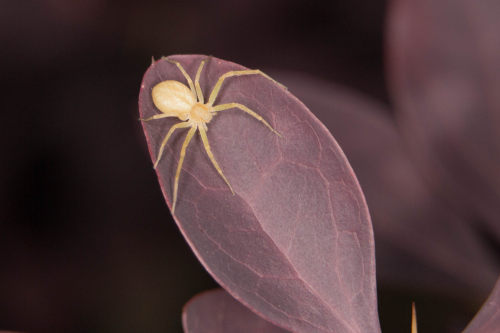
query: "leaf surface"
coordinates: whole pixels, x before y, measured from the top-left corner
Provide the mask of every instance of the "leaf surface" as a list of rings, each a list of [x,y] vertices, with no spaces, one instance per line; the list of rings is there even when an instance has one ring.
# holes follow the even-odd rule
[[[500,174],[499,170],[500,160],[500,63],[500,2],[496,0],[396,0],[391,2],[387,28],[389,81],[405,137],[410,144],[417,160],[428,179],[445,197],[453,198],[452,203],[465,214],[486,222],[485,227],[500,241]]]
[[[187,303],[183,310],[183,327],[185,333],[284,333],[289,332],[270,323],[258,316],[233,298],[226,292],[221,289],[204,292],[194,297]]]
[[[238,110],[221,111],[208,125],[208,136],[214,155],[235,192],[234,196],[211,164],[197,134],[188,149],[179,184],[179,196],[174,217],[181,231],[200,261],[218,282],[235,298],[268,320],[290,330],[300,332],[380,332],[377,313],[373,233],[369,213],[357,180],[342,151],[324,125],[296,98],[280,86],[258,75],[227,79],[215,104],[238,102],[257,112],[282,134],[281,138],[255,119]],[[151,89],[158,82],[169,79],[186,82],[174,65],[163,59],[153,64],[144,75],[139,98],[141,118],[157,114],[151,98]],[[157,173],[167,204],[171,205],[174,174],[185,131],[173,135]],[[227,71],[246,69],[240,65],[210,57],[200,78],[205,100],[218,78]],[[169,127],[179,120],[163,119],[143,123],[153,161]],[[170,57],[180,61],[193,79],[199,64],[205,56],[187,55]]]
[[[485,303],[475,317],[467,327],[463,333],[491,333],[500,331],[500,277],[497,281],[496,285]]]
[[[469,222],[457,215],[444,204],[439,196],[425,183],[411,159],[404,143],[386,106],[361,94],[340,85],[301,74],[286,72],[279,72],[280,79],[330,130],[338,141],[349,160],[359,180],[371,213],[376,240],[377,274],[385,283],[390,282],[421,288],[445,290],[453,293],[466,291],[480,300],[488,294],[500,271],[500,264],[477,236]]]

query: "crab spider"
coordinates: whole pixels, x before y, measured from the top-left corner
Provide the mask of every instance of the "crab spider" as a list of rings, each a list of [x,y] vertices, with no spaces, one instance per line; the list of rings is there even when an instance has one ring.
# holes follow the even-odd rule
[[[234,76],[251,75],[258,74],[276,83],[271,77],[259,70],[239,70],[227,72],[219,77],[208,98],[208,102],[204,103],[204,97],[199,83],[199,79],[206,60],[201,61],[196,74],[194,82],[178,61],[165,59],[177,66],[187,81],[189,88],[184,84],[178,81],[172,80],[163,81],[155,85],[152,90],[152,98],[155,106],[161,113],[141,120],[146,121],[171,117],[178,117],[182,121],[175,124],[169,129],[162,142],[153,167],[156,169],[161,159],[168,140],[176,129],[190,128],[182,145],[174,182],[172,212],[174,214],[177,198],[179,178],[187,148],[194,134],[198,131],[209,159],[234,196],[234,192],[229,182],[223,173],[211,150],[207,135],[207,125],[218,112],[234,108],[239,109],[257,119],[277,135],[281,136],[271,125],[258,114],[246,106],[238,103],[229,103],[214,105],[224,80]]]

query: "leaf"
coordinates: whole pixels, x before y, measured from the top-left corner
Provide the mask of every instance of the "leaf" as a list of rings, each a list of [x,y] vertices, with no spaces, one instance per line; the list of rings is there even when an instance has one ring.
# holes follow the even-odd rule
[[[185,333],[282,333],[289,332],[266,321],[235,300],[227,293],[221,289],[204,292],[194,297],[186,304],[183,310],[183,327]]]
[[[460,292],[464,297],[464,290],[476,297],[483,297],[488,294],[500,271],[499,264],[473,231],[469,223],[452,212],[441,201],[437,194],[428,188],[411,160],[386,106],[342,86],[301,74],[279,72],[280,79],[334,134],[349,160],[359,180],[372,215],[377,249],[377,275],[384,282],[395,282],[409,286]]]
[[[500,327],[500,277],[495,286],[488,299],[477,314],[470,324],[466,328],[463,333],[485,333],[498,332]]]
[[[452,198],[452,203],[465,214],[486,222],[483,228],[488,229],[500,242],[500,171],[500,95],[498,91],[500,84],[500,12],[500,2],[496,0],[398,0],[391,2],[387,28],[389,82],[402,126],[403,132],[427,178],[446,197]]]
[[[208,126],[208,136],[214,154],[235,192],[234,196],[211,164],[197,135],[188,150],[179,185],[179,197],[174,218],[184,236],[203,265],[232,296],[266,319],[292,331],[303,332],[380,332],[377,314],[373,233],[369,215],[364,198],[354,174],[341,150],[328,131],[301,102],[280,86],[258,75],[231,78],[225,83],[215,104],[234,102],[242,103],[261,115],[281,134],[281,139],[255,119],[240,111],[226,111],[216,116]],[[149,117],[157,113],[151,99],[151,89],[159,81],[170,79],[186,82],[177,68],[166,60],[160,60],[152,65],[145,74],[139,98],[141,117]],[[166,150],[164,160],[156,170],[167,204],[171,205],[172,186],[183,133],[177,133]],[[220,75],[230,70],[241,70],[242,66],[211,57],[200,79],[205,98]],[[156,156],[160,142],[168,129],[175,121],[166,119],[143,123],[152,158]],[[188,55],[171,57],[181,62],[192,77],[204,56]]]

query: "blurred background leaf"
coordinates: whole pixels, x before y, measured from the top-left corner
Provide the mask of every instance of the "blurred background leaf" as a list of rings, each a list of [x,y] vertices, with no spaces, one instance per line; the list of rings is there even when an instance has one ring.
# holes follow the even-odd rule
[[[201,293],[192,298],[185,306],[183,310],[183,328],[186,333],[284,333],[289,332],[270,323],[258,316],[233,298],[226,292],[222,289],[216,289]]]

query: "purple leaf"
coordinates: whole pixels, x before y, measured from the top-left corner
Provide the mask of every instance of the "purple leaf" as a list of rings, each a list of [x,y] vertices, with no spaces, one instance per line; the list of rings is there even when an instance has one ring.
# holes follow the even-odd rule
[[[500,331],[500,277],[495,286],[488,299],[477,314],[470,324],[466,328],[463,333],[491,333]]]
[[[266,321],[249,310],[249,309],[238,302],[222,289],[205,292],[194,297],[186,304],[183,310],[183,325],[185,333],[282,333],[289,332]]]
[[[388,56],[389,80],[405,135],[426,175],[430,184],[435,185],[444,195],[453,199],[453,204],[465,213],[488,223],[487,227],[500,241],[500,174],[499,170],[500,160],[500,63],[500,2],[496,0],[392,0],[388,18]]]
[[[268,320],[293,331],[322,332],[380,332],[377,314],[373,234],[369,215],[364,198],[353,172],[341,150],[329,132],[301,102],[280,86],[258,75],[227,79],[214,105],[238,101],[261,115],[281,134],[281,139],[257,120],[238,110],[224,111],[208,124],[208,137],[214,154],[235,192],[234,197],[210,162],[197,134],[188,149],[179,184],[179,196],[174,218],[184,236],[201,262],[217,281],[234,297]],[[186,82],[179,70],[165,59],[152,64],[144,76],[139,99],[141,117],[149,117],[158,113],[152,102],[151,89],[158,82],[169,79]],[[170,207],[175,169],[184,133],[178,133],[172,137],[157,173],[167,203]],[[200,80],[205,99],[219,77],[230,70],[242,70],[243,66],[210,57]],[[179,121],[167,118],[143,123],[153,161],[169,126]],[[190,55],[170,57],[181,62],[192,78],[204,56]]]
[[[377,274],[386,282],[411,283],[418,287],[446,289],[451,292],[467,290],[484,297],[496,280],[500,269],[499,264],[477,236],[467,222],[448,210],[422,180],[406,151],[396,127],[385,106],[361,94],[351,91],[344,87],[303,75],[280,72],[279,76],[282,82],[315,113],[337,138],[358,177],[372,214],[377,248]]]

